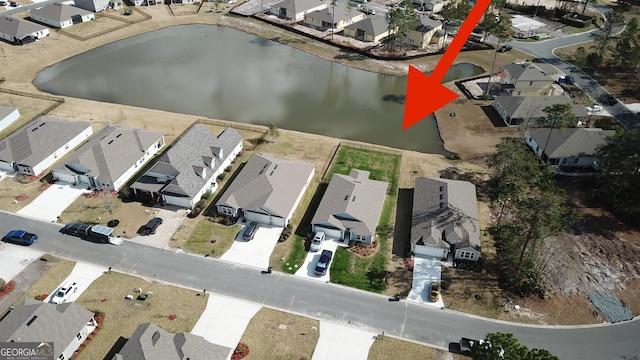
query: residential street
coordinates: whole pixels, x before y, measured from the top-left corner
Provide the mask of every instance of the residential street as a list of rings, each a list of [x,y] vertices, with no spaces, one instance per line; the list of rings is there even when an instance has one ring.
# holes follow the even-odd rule
[[[387,297],[332,284],[321,283],[282,273],[262,274],[254,268],[245,267],[199,256],[181,254],[168,250],[138,244],[128,241],[119,246],[96,244],[58,233],[61,225],[37,221],[2,212],[0,216],[0,227],[5,228],[22,228],[37,233],[41,239],[30,248],[73,260],[91,263],[138,276],[246,300],[279,309],[341,324],[354,326],[364,330],[397,336],[447,349],[462,336],[483,338],[487,332],[499,332],[512,333],[523,343],[530,347],[545,348],[562,359],[611,359],[632,358],[640,352],[640,345],[636,340],[640,333],[640,323],[636,320],[613,325],[578,326],[574,327],[525,325],[503,322],[459,313],[452,309],[442,310],[407,302],[390,302]],[[0,246],[15,246],[10,243]]]

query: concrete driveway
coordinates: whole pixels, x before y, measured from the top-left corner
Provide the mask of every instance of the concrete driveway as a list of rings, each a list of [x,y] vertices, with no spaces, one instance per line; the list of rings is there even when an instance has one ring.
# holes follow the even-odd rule
[[[126,234],[129,236],[123,236],[137,243],[158,247],[166,249],[170,249],[169,241],[187,215],[186,209],[180,208],[173,208],[169,207],[166,209],[161,209],[150,211],[147,221],[154,217],[159,217],[163,219],[163,223],[158,227],[155,234],[142,236],[137,234]],[[142,227],[144,224],[140,224]]]
[[[42,301],[46,302],[50,302],[51,298],[60,287],[67,282],[76,282],[78,290],[69,296],[69,298],[64,302],[74,302],[91,284],[91,283],[104,274],[108,269],[91,264],[78,262],[68,277],[59,284],[55,289],[51,289],[48,297]]]
[[[269,266],[269,260],[272,252],[283,230],[283,227],[273,227],[261,224],[255,235],[253,240],[245,241],[242,237],[244,228],[240,231],[231,247],[219,259],[247,266],[265,269]]]
[[[320,336],[311,360],[332,360],[336,359],[363,360],[367,360],[370,347],[376,339],[377,334],[369,331],[341,325],[322,320],[320,322]]]
[[[326,282],[330,282],[330,269],[328,269],[325,275],[319,276],[314,273],[315,266],[318,261],[323,250],[328,250],[332,251],[335,258],[335,253],[338,246],[337,240],[329,239],[325,239],[322,244],[321,249],[316,252],[309,252],[300,268],[296,271],[295,275],[317,281]]]
[[[46,221],[53,222],[57,221],[58,216],[83,193],[88,192],[84,187],[74,186],[70,184],[62,182],[56,182],[44,191],[35,199],[29,204],[17,212],[18,214]]]
[[[442,261],[438,259],[427,259],[418,257],[414,257],[414,263],[412,287],[406,300],[439,308],[444,308],[444,302],[441,295],[437,302],[433,302],[428,299],[429,284],[433,281],[441,283],[441,271]]]
[[[17,275],[31,263],[41,257],[43,253],[24,246],[0,242],[0,278],[8,282]],[[4,236],[4,232],[0,236]]]

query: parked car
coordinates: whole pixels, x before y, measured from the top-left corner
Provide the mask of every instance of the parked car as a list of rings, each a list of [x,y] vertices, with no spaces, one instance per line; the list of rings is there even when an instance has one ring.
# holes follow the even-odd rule
[[[498,52],[504,53],[505,52],[512,50],[512,46],[510,45],[505,45],[501,46],[498,50]]]
[[[17,7],[21,5],[18,2],[14,1],[10,1],[9,4],[12,7]]]
[[[259,227],[258,223],[254,222],[252,222],[247,225],[246,226],[243,233],[243,239],[247,241],[249,241],[253,239],[255,235],[255,234]]]
[[[155,234],[158,227],[163,223],[163,219],[159,217],[155,217],[150,220],[139,230],[139,234],[144,236],[146,235]]]
[[[314,270],[315,274],[321,276],[326,274],[328,268],[333,255],[332,251],[328,250],[323,250]]]
[[[611,106],[616,105],[617,101],[615,97],[613,95],[609,94],[603,94],[598,97],[598,102],[599,100],[600,104],[607,106]]]
[[[0,6],[7,6],[8,3],[5,1],[0,1]]]
[[[587,107],[586,106],[586,110],[589,115],[597,113],[602,111],[603,109],[603,107],[597,104],[594,104],[594,105]]]
[[[310,247],[310,251],[315,252],[319,250],[320,250],[322,242],[324,241],[325,237],[325,233],[321,231],[317,231],[312,241]]]
[[[76,292],[78,288],[76,282],[67,282],[62,285],[51,299],[51,303],[56,304],[60,304],[64,302],[68,299],[71,294]]]
[[[441,289],[440,283],[436,282],[431,282],[429,286],[429,300],[436,302],[440,299],[440,287]]]
[[[2,240],[6,242],[10,242],[23,245],[30,245],[34,243],[38,238],[37,234],[30,233],[23,230],[10,230]]]
[[[79,223],[71,223],[64,226],[61,230],[62,233],[69,235],[81,237],[86,237],[89,235],[89,231],[91,227],[92,226],[82,223],[77,222]]]

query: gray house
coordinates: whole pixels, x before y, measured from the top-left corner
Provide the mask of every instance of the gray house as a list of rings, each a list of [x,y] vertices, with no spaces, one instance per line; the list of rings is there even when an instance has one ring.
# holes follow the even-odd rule
[[[122,4],[122,0],[74,0],[75,6],[79,8],[87,10],[93,12],[100,12],[109,9],[119,8]]]
[[[224,360],[231,353],[232,349],[211,343],[199,336],[184,332],[175,334],[167,331],[152,323],[147,323],[139,326],[125,344],[120,351],[113,356],[111,360],[183,360],[187,359],[196,360]]]
[[[512,96],[549,96],[552,92],[552,85],[554,81],[553,75],[544,68],[532,63],[526,63],[522,64],[511,64],[503,66],[504,72],[502,79],[503,88]]]
[[[352,169],[349,175],[334,174],[311,222],[313,232],[322,231],[328,237],[343,240],[351,240],[369,244],[373,243],[378,222],[381,214],[389,184],[385,182],[369,179],[369,171]]]
[[[57,28],[66,28],[79,23],[95,20],[95,16],[93,12],[72,6],[58,3],[52,3],[54,4],[49,4],[37,9],[34,9],[29,12],[31,19]]]
[[[309,12],[304,15],[304,23],[315,27],[322,30],[331,29],[336,32],[340,32],[346,26],[359,21],[365,18],[365,14],[354,8],[349,8],[346,3],[341,2],[337,2],[335,6],[331,6],[326,8]]]
[[[49,29],[45,26],[21,19],[4,15],[0,15],[0,39],[3,39],[11,43],[22,45],[29,44],[49,35]]]
[[[573,167],[592,167],[598,170],[598,160],[595,156],[597,148],[605,144],[607,137],[615,135],[615,130],[603,130],[599,128],[585,128],[551,129],[546,128],[542,129],[532,129],[526,132],[524,138],[525,142],[544,163],[548,163],[554,166]]]
[[[232,128],[227,128],[217,137],[203,125],[196,124],[189,129],[166,150],[152,167],[131,186],[134,192],[147,192],[153,197],[160,195],[164,203],[192,209],[205,192],[214,192],[217,188],[217,178],[231,163],[242,150],[242,136]]]
[[[373,16],[368,16],[361,20],[344,28],[344,35],[349,36],[364,41],[377,43],[388,36],[390,35],[389,26],[386,17],[383,15],[375,15]]]
[[[9,172],[16,172],[27,175],[36,176],[43,174],[47,169],[83,142],[93,134],[91,124],[84,122],[66,121],[46,116],[42,116],[17,130],[0,142],[0,169]]]
[[[505,123],[509,126],[517,126],[522,125],[535,127],[536,126],[542,126],[549,115],[542,110],[548,106],[562,104],[571,104],[576,121],[576,126],[578,121],[584,121],[587,117],[587,113],[584,106],[580,106],[574,105],[572,99],[565,95],[560,96],[495,96],[493,106]]]
[[[216,203],[216,209],[219,214],[235,217],[244,217],[246,221],[253,221],[263,224],[283,227],[288,224],[314,175],[315,170],[313,164],[299,161],[278,158],[270,154],[256,153],[251,158]]]
[[[52,171],[53,178],[62,181],[74,184],[81,184],[90,189],[103,189],[117,191],[155,155],[165,144],[163,134],[151,131],[127,128],[115,125],[107,125],[68,157],[64,159],[63,164]]]
[[[0,342],[36,342],[41,343],[45,340],[44,346],[50,348],[54,359],[62,360],[69,359],[88,336],[97,326],[93,313],[77,304],[72,302],[55,305],[56,304],[45,303],[28,298],[0,321]]]
[[[412,252],[417,256],[431,257],[446,259],[452,254],[454,260],[471,261],[477,261],[481,256],[481,250],[480,231],[478,221],[478,211],[475,185],[470,182],[428,177],[417,177],[415,183],[413,201],[411,231],[410,239]]]
[[[305,14],[318,10],[327,8],[329,6],[328,2],[320,0],[284,0],[270,7],[270,12],[275,15],[283,18],[290,19],[296,22],[303,21]]]

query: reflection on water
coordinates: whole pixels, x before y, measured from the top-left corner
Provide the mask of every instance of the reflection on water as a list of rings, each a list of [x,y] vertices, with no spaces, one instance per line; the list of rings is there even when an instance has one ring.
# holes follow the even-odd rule
[[[406,131],[402,131],[403,101],[407,78],[362,71],[327,61],[281,44],[266,40],[232,29],[210,25],[187,25],[167,28],[109,44],[69,59],[43,70],[34,82],[42,90],[55,94],[243,122],[265,124],[273,121],[278,127],[430,153],[445,153],[432,116]],[[455,65],[450,72],[457,77],[470,76],[479,71],[470,64]],[[388,95],[394,96],[394,101],[383,100]],[[429,101],[429,94],[424,93],[424,102]]]

